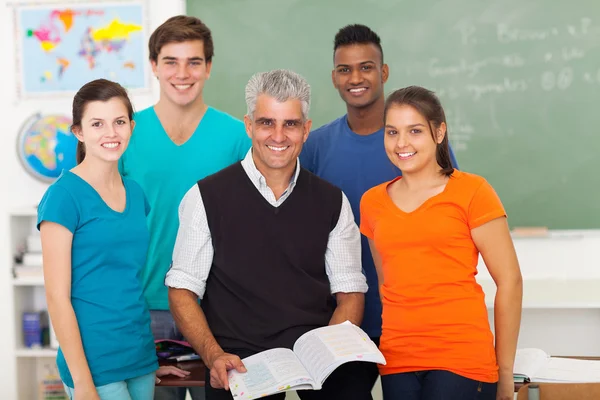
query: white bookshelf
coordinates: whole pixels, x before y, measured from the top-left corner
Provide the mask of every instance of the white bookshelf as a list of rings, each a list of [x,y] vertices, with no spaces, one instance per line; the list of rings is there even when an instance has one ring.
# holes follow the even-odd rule
[[[15,286],[37,286],[42,287],[44,286],[44,282],[43,277],[30,277],[26,278],[13,278],[12,281],[12,285]]]
[[[57,349],[48,347],[38,348],[26,348],[23,337],[22,313],[27,312],[47,311],[45,295],[44,281],[42,276],[32,276],[15,278],[13,272],[14,263],[13,256],[25,246],[26,239],[35,228],[37,214],[35,208],[22,207],[10,211],[9,216],[10,260],[10,268],[5,268],[10,284],[10,294],[12,317],[8,320],[14,333],[13,349],[12,353],[15,371],[14,389],[9,392],[16,393],[16,399],[38,400],[41,396],[39,382],[48,375],[48,370],[55,366],[54,359],[57,353]]]
[[[48,357],[52,358],[56,357],[57,351],[56,349],[48,348],[26,348],[17,348],[15,352],[16,357],[23,358],[39,358]]]

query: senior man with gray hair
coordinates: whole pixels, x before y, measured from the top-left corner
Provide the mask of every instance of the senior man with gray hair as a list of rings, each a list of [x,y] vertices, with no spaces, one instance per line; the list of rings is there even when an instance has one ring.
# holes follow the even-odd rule
[[[341,190],[300,167],[298,157],[310,131],[311,121],[308,117],[310,101],[310,85],[299,75],[286,69],[255,74],[246,86],[247,114],[244,119],[247,133],[252,140],[252,147],[244,160],[198,182],[183,198],[179,211],[180,225],[174,250],[172,265],[166,277],[171,311],[180,330],[207,365],[206,400],[231,399],[226,371],[233,369],[246,372],[241,359],[267,349],[281,347],[290,348],[302,334],[319,327],[349,321],[359,326],[363,315],[366,280],[361,270],[360,237],[348,200]],[[371,386],[361,362],[344,364],[332,373],[320,391],[298,391],[301,399],[371,399]],[[285,399],[285,392],[268,398]]]

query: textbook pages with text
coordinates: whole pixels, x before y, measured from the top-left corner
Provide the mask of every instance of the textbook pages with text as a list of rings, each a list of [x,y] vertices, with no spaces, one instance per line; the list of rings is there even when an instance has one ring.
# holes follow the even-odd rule
[[[370,339],[367,334],[358,327],[347,321],[341,324],[318,328],[304,334],[294,343],[293,350],[282,348],[278,348],[267,350],[246,358],[242,360],[248,372],[240,373],[234,370],[229,371],[229,384],[231,393],[236,400],[254,399],[290,390],[319,390],[327,377],[337,368],[346,362],[361,361],[382,364],[386,363],[384,356]]]

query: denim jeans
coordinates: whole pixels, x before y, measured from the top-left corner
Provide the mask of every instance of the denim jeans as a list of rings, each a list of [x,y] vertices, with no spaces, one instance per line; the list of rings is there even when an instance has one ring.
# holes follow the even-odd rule
[[[113,383],[96,387],[97,392],[101,400],[147,400],[152,398],[155,386],[155,374],[153,371],[152,373],[118,382]],[[74,389],[64,385],[66,394],[68,395],[69,399],[74,399]]]
[[[473,380],[466,378],[448,371],[440,370],[434,370],[430,371],[422,371],[385,375],[381,376],[382,387],[384,400],[496,400],[497,383],[486,383]]]
[[[150,310],[151,320],[151,327],[155,340],[165,339],[184,340],[182,335],[177,328],[169,310]],[[154,400],[185,400],[186,392],[188,389],[193,400],[205,400],[205,391],[203,387],[156,387],[154,395]]]

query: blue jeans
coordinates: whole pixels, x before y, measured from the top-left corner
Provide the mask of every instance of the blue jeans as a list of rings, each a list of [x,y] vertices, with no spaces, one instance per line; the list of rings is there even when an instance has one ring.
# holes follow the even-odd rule
[[[448,371],[440,370],[434,370],[430,371],[422,371],[385,375],[381,377],[383,396],[385,400],[496,400],[497,383],[486,383],[473,380],[466,378]]]
[[[96,387],[97,392],[101,400],[147,400],[152,398],[155,386],[155,373],[153,372],[139,377],[133,378],[118,382]],[[74,389],[64,385],[66,393],[71,400],[74,399],[75,394]]]
[[[151,328],[155,340],[165,339],[184,340],[182,335],[177,328],[169,310],[150,310],[151,320]],[[156,387],[154,394],[154,400],[185,400],[187,390],[189,390],[192,400],[205,400],[205,391],[203,387]]]

